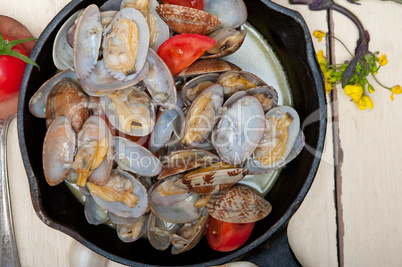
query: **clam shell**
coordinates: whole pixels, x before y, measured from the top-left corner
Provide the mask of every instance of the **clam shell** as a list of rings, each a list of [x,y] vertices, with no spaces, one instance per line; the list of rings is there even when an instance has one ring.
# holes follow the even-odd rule
[[[182,175],[178,175],[176,176],[171,176],[159,181],[153,188],[153,189],[149,196],[152,202],[156,205],[165,206],[174,204],[183,200],[187,198],[192,194],[191,192],[187,192],[183,193],[170,195],[166,196],[161,196],[159,193],[159,187],[165,187],[166,183],[173,183],[178,180],[182,177]]]
[[[276,161],[270,164],[266,165],[262,165],[260,161],[256,160],[255,161],[256,166],[265,169],[279,168],[284,166],[283,162],[284,162],[294,147],[295,143],[300,131],[300,119],[298,114],[296,110],[291,107],[287,106],[279,106],[274,108],[267,112],[266,117],[267,119],[271,117],[275,117],[280,118],[287,113],[292,117],[292,121],[288,128],[288,138],[287,138],[285,151],[282,157]],[[264,142],[264,135],[259,145],[259,146],[263,145],[261,143]],[[300,145],[295,149],[300,152]]]
[[[94,140],[98,140],[100,143],[105,137],[108,142],[108,150],[106,155],[102,162],[93,172],[88,178],[88,180],[96,184],[101,185],[105,184],[109,178],[113,165],[113,150],[114,144],[110,130],[108,126],[103,119],[98,116],[90,116],[85,122],[81,130],[78,134],[78,148],[83,143]]]
[[[195,87],[199,84],[203,82],[207,82],[216,83],[217,79],[218,79],[219,75],[218,73],[209,73],[207,74],[201,75],[194,78],[185,83],[181,91],[181,94],[184,101],[188,106],[192,104],[191,103],[198,95],[201,91],[200,92],[190,91],[189,93],[189,90]]]
[[[150,243],[155,249],[160,250],[166,250],[170,245],[170,236],[172,233],[176,233],[180,226],[178,224],[174,224],[166,222],[159,218],[158,218],[152,211],[149,216],[148,224],[147,231],[148,229],[147,235]]]
[[[251,223],[263,219],[271,212],[272,208],[271,204],[252,189],[242,185],[237,185],[227,190],[213,195],[208,201],[207,208],[208,212],[213,218],[230,223]]]
[[[104,4],[100,6],[100,10],[103,11],[119,11],[120,9],[121,4],[122,0],[106,0]]]
[[[94,69],[97,62],[100,45],[101,43],[103,27],[101,23],[100,13],[99,9],[95,4],[91,4],[86,8],[78,19],[74,36],[74,66],[78,79],[83,79],[89,76],[89,75]]]
[[[102,224],[109,220],[109,217],[107,211],[100,207],[93,199],[90,195],[85,197],[85,201],[84,210],[85,216],[89,224],[97,225]]]
[[[167,222],[174,223],[187,223],[192,222],[199,219],[201,213],[200,208],[195,207],[194,205],[198,199],[199,195],[193,193],[190,196],[183,200],[171,205],[165,205],[163,206],[154,204],[150,196],[149,201],[150,207],[153,213],[158,217]],[[153,190],[152,186],[149,191],[150,192],[154,191]]]
[[[172,247],[171,252],[174,256],[175,255],[185,252],[192,248],[200,241],[204,234],[206,230],[208,223],[208,214],[205,208],[203,211],[202,215],[199,220],[198,220],[192,223],[191,227],[198,226],[197,230],[190,237],[186,238],[182,236],[181,232],[185,232],[182,229],[190,227],[187,225],[183,225],[177,232],[173,237],[171,242],[173,246]],[[201,224],[197,226],[197,225],[199,221],[200,220],[204,220],[201,223]]]
[[[156,7],[156,11],[159,15],[167,24],[171,29],[177,33],[189,33],[200,34],[205,35],[213,31],[218,28],[221,24],[218,18],[208,13],[201,10],[183,6],[177,5],[165,4],[161,4]]]
[[[74,68],[73,50],[68,41],[68,33],[71,28],[75,25],[76,20],[82,12],[82,9],[76,12],[67,19],[64,23],[58,32],[56,36],[54,41],[52,53],[53,57],[53,61],[57,69],[64,70]]]
[[[190,149],[186,150],[177,150],[167,155],[163,160],[163,168],[158,178],[159,179],[163,179],[167,177],[187,171],[203,166],[208,166],[216,162],[220,161],[218,156],[210,152],[205,150],[195,149]]]
[[[200,57],[204,59],[211,58],[218,58],[230,55],[237,51],[243,43],[245,39],[247,31],[243,30],[237,31],[238,30],[228,27],[222,27],[213,32],[208,35],[212,38],[217,41],[212,49],[206,51],[206,54]]]
[[[221,108],[223,103],[223,87],[219,84],[212,84],[212,85],[204,89],[196,98],[192,103],[192,104],[187,112],[182,128],[180,135],[181,142],[184,147],[191,148],[195,147],[201,143],[206,139],[213,129],[221,112]],[[192,141],[190,144],[186,145],[183,142],[185,136],[188,130],[188,124],[195,119],[204,120],[205,125],[199,126],[203,128],[206,127],[206,131],[202,135],[202,140],[198,141]],[[193,109],[197,108],[200,99],[207,94],[211,94],[209,100],[213,102],[213,106],[214,114],[206,114],[202,113],[196,114],[191,114]]]
[[[182,187],[192,192],[202,195],[214,194],[227,189],[231,187],[246,176],[249,172],[249,170],[242,168],[232,168],[230,169],[225,169],[209,171],[195,174],[187,176],[187,175],[180,179],[175,182],[178,187]]]
[[[89,116],[88,106],[89,100],[88,96],[83,93],[80,89],[77,83],[73,80],[65,78],[61,80],[56,84],[54,86],[48,97],[46,107],[46,122],[48,126],[56,117],[61,116],[66,116],[69,120],[75,132],[79,132],[79,131],[86,120]]]
[[[255,75],[249,72],[245,71],[229,71],[220,75],[217,81],[219,83],[223,86],[224,90],[225,97],[229,97],[235,93],[239,91],[249,90],[253,88],[246,88],[244,84],[242,83],[229,86],[228,83],[230,84],[232,79],[235,78],[244,78],[248,81],[253,83],[257,86],[265,86],[266,84],[262,79]]]
[[[209,13],[217,17],[221,22],[222,26],[236,28],[243,24],[247,19],[248,13],[247,15],[247,10],[245,4],[242,0],[218,0],[220,1],[212,0],[204,0],[204,11]]]
[[[133,182],[134,186],[133,194],[138,197],[139,201],[134,208],[128,207],[125,203],[116,201],[111,202],[103,199],[96,195],[92,193],[91,194],[96,203],[104,209],[118,216],[126,218],[131,217],[139,217],[143,215],[147,211],[148,207],[148,196],[145,187],[133,176],[127,172],[119,169],[116,169],[112,171],[126,178],[131,180]]]
[[[262,103],[260,99],[256,97],[260,102],[263,108],[264,112],[266,112],[277,105],[278,101],[278,94],[276,90],[272,87],[267,85],[263,86],[258,86],[254,88],[250,89],[246,91],[239,91],[235,93],[225,101],[224,106],[225,107],[229,107],[235,103],[237,101],[246,95],[255,96],[260,93],[263,94],[272,100],[272,105],[266,104],[267,103]]]
[[[116,79],[107,71],[105,67],[104,60],[102,59],[97,63],[93,72],[86,78],[78,81],[87,94],[94,96],[100,96],[105,95],[113,91],[118,90],[125,89],[133,86],[140,82],[147,74],[149,70],[149,64],[145,63],[142,69],[135,78],[127,81],[120,81]]]
[[[218,73],[230,71],[234,71],[235,70],[240,72],[241,68],[232,63],[229,62],[221,59],[202,59],[196,61],[188,67],[176,75],[178,77],[185,78],[198,75],[210,73]]]
[[[177,117],[178,116],[182,116],[181,112],[182,106],[183,108],[183,103],[182,99],[179,94],[178,97],[175,108],[171,110],[165,110],[160,112],[157,118],[154,130],[151,134],[149,144],[149,149],[152,153],[156,152],[167,143],[168,143],[172,135],[174,123]]]
[[[162,165],[158,158],[153,155],[150,151],[143,147],[125,138],[119,137],[114,137],[115,150],[115,154],[114,156],[115,160],[120,167],[121,168],[126,170],[137,174],[141,176],[145,176],[149,177],[158,175],[161,171]]]
[[[247,160],[248,157],[252,154],[259,143],[263,134],[265,127],[265,119],[263,109],[258,99],[252,96],[246,96],[235,102],[230,108],[229,108],[222,112],[222,117],[219,122],[217,129],[212,136],[212,141],[217,152],[222,160],[230,164],[239,164]]]
[[[174,109],[176,105],[177,97],[176,87],[175,82],[171,73],[168,67],[164,62],[157,54],[154,50],[150,49],[148,51],[147,60],[150,65],[150,70],[146,76],[144,77],[143,81],[147,87],[148,92],[151,94],[153,100],[156,104],[164,107],[168,109]]]
[[[101,104],[110,123],[114,127],[121,132],[133,136],[146,136],[150,134],[153,130],[155,125],[156,116],[155,111],[155,107],[152,103],[148,95],[144,92],[136,88],[123,89],[126,91],[119,91],[123,99],[122,100],[130,109],[130,113],[126,114],[118,114],[118,110],[115,105],[111,98],[106,95],[101,97]],[[120,122],[130,123],[130,120],[135,117],[136,119],[140,118],[147,127],[145,129],[143,126],[139,127],[130,127],[129,131],[122,126]],[[141,98],[147,98],[146,102]],[[134,94],[137,97],[130,97]],[[145,114],[143,109],[146,109],[146,114]]]
[[[142,217],[136,218],[134,222],[130,224],[117,224],[116,227],[116,231],[120,240],[121,240],[126,243],[134,242],[140,238],[147,232],[147,228],[149,215],[143,215]]]
[[[68,69],[57,74],[52,77],[45,82],[37,91],[31,98],[29,102],[29,109],[31,114],[39,118],[46,118],[46,105],[48,97],[54,85],[63,79],[68,78],[78,82],[76,74],[73,70]]]
[[[73,161],[76,144],[76,137],[69,121],[65,116],[58,116],[50,125],[46,133],[43,146],[42,160],[45,178],[48,184],[52,186],[56,185],[62,182],[67,175],[71,168],[71,164]]]
[[[109,68],[108,64],[104,64],[106,68],[113,77],[120,81],[127,81],[134,78],[142,69],[145,63],[148,51],[149,43],[149,30],[147,22],[143,15],[137,10],[133,8],[123,8],[115,15],[113,19],[109,25],[104,31],[103,35],[104,35],[102,47],[104,51],[104,56],[107,48],[106,37],[112,30],[113,24],[118,20],[123,18],[127,18],[132,20],[136,24],[138,28],[139,40],[139,47],[137,56],[136,61],[134,65],[135,71],[127,75],[121,71],[115,71]]]

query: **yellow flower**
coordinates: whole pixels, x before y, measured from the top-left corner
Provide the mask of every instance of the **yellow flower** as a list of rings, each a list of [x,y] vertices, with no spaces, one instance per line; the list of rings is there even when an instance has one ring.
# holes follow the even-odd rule
[[[356,84],[354,85],[349,85],[345,86],[344,90],[347,96],[352,97],[352,99],[355,103],[356,102],[360,100],[363,94],[363,89],[360,84]]]
[[[365,95],[361,97],[358,101],[354,101],[358,107],[362,110],[366,110],[367,106],[368,107],[371,109],[373,109],[373,103],[369,96]]]
[[[380,66],[384,66],[388,63],[387,56],[386,54],[382,54],[379,59],[379,64]]]
[[[332,78],[332,70],[327,68],[328,64],[328,62],[324,55],[323,51],[321,49],[317,54],[317,59],[320,65],[321,71],[323,72],[325,84],[325,91],[327,94],[331,92],[333,88],[332,85],[332,83],[328,80]]]
[[[402,93],[402,89],[400,85],[397,85],[391,88],[392,95],[391,93],[391,100],[394,100],[394,94],[400,94]]]
[[[327,36],[325,35],[327,34],[323,32],[318,30],[316,30],[313,32],[313,36],[317,38],[318,38],[318,42],[321,42],[323,37]]]

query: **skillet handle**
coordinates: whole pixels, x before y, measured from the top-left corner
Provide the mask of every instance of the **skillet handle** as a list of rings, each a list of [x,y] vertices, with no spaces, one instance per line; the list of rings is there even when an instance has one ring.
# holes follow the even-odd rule
[[[270,238],[264,243],[248,253],[242,260],[248,261],[252,262],[261,267],[300,267],[302,266],[297,259],[294,254],[290,247],[288,240],[287,229],[287,223],[286,226],[281,228],[276,234]]]

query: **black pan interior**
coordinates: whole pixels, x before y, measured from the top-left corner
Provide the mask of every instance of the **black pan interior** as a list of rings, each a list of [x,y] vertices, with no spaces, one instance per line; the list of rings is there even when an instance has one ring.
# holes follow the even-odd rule
[[[307,146],[297,158],[283,170],[273,189],[266,197],[273,205],[272,213],[265,219],[256,223],[252,236],[242,248],[232,253],[220,253],[209,248],[205,238],[193,249],[180,255],[171,255],[169,251],[157,251],[151,247],[147,240],[141,240],[128,244],[121,242],[113,229],[103,225],[94,226],[87,223],[83,211],[83,207],[72,195],[64,184],[53,187],[48,186],[43,175],[42,164],[42,145],[46,130],[45,121],[32,116],[28,109],[29,99],[46,80],[55,74],[56,69],[52,62],[52,46],[55,35],[65,20],[77,10],[93,3],[101,5],[103,0],[71,1],[54,19],[39,38],[31,56],[40,65],[41,69],[27,67],[21,87],[18,118],[18,130],[21,149],[29,181],[33,205],[38,215],[46,224],[71,236],[95,251],[111,259],[127,265],[142,264],[172,266],[201,264],[206,265],[219,264],[238,257],[260,244],[286,223],[299,206],[312,182],[317,169],[324,140],[326,120],[326,108],[322,77],[314,55],[310,36],[304,22],[299,14],[279,6],[269,1],[245,0],[248,11],[248,21],[263,34],[273,48],[285,69],[293,95],[295,108],[299,112],[302,124],[308,117],[311,122],[303,128]]]

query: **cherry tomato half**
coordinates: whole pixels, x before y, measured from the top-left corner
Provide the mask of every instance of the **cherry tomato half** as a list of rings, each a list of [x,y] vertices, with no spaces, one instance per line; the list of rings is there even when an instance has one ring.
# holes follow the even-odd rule
[[[172,75],[175,75],[190,65],[204,54],[206,50],[210,49],[215,45],[216,41],[209,37],[204,35],[183,33],[174,36],[170,38],[160,45],[158,49],[157,53],[167,65],[171,71]]]
[[[27,63],[22,60],[12,56],[5,55],[1,55],[0,58],[0,102],[6,101],[16,94],[17,94],[20,89],[22,77]],[[20,44],[13,46],[12,50],[13,50],[26,56],[29,56],[25,49]],[[12,39],[5,36],[3,38],[10,41],[14,39]]]
[[[194,8],[198,9],[203,10],[204,5],[203,0],[163,0],[161,1],[165,4],[171,4],[183,6]]]
[[[208,243],[212,249],[222,252],[227,252],[232,251],[238,248],[244,244],[250,236],[256,222],[251,223],[247,223],[241,224],[224,222],[216,219],[210,216],[208,224],[207,231],[206,235]]]

